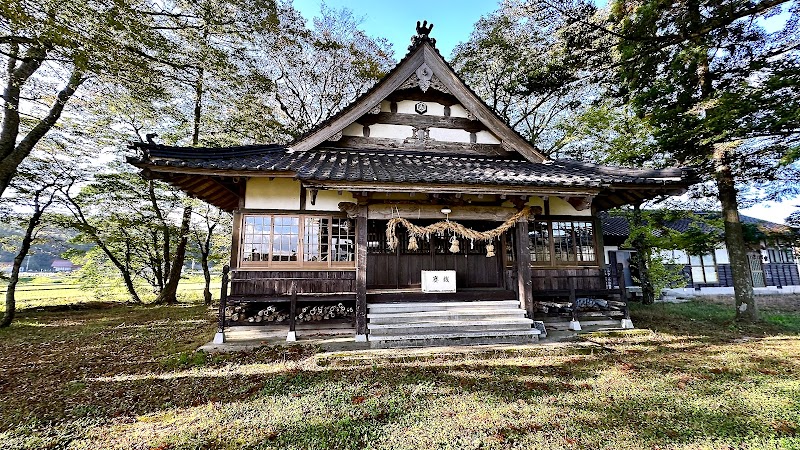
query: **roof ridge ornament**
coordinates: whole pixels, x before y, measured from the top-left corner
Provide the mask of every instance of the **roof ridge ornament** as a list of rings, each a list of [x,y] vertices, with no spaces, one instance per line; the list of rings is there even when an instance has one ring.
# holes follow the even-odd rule
[[[427,42],[431,44],[431,46],[435,47],[436,40],[434,38],[430,38],[429,35],[433,28],[433,24],[428,25],[427,19],[421,23],[417,20],[416,30],[417,34],[411,37],[411,44],[409,47],[409,52],[415,49],[423,43]]]

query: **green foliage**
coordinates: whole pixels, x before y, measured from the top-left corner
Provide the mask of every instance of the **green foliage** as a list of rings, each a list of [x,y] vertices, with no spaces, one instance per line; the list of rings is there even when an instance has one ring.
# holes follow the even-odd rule
[[[683,266],[670,259],[665,260],[659,252],[647,254],[647,261],[651,283],[656,297],[660,296],[660,294],[664,289],[685,287],[686,283],[686,278],[683,272]]]
[[[564,42],[559,31],[569,22],[557,12],[543,7],[543,2],[512,1],[503,3],[497,11],[480,19],[467,42],[459,44],[454,50],[452,64],[461,77],[502,119],[545,154],[557,156],[564,143],[564,130],[557,125],[570,122],[591,95],[592,87],[579,74],[579,67],[572,64],[564,50]]]
[[[60,216],[60,224],[78,231],[73,241],[77,243],[97,245],[87,253],[84,269],[80,272],[89,284],[95,282],[97,277],[107,277],[109,267],[113,267],[123,276],[132,279],[128,289],[141,288],[139,282],[144,282],[154,292],[160,291],[165,285],[174,253],[179,239],[179,226],[175,220],[183,206],[183,197],[179,192],[163,183],[145,180],[135,173],[121,171],[121,167],[111,166],[120,172],[99,173],[95,175],[90,182],[84,185],[76,195],[71,193],[66,204],[70,214]]]
[[[629,108],[614,106],[612,102],[606,101],[600,104],[591,106],[571,120],[558,124],[565,136],[563,154],[572,158],[600,163],[633,167],[659,167],[668,165],[668,162],[660,160],[653,134],[653,130],[647,122],[632,113]]]
[[[793,45],[800,37],[800,30],[797,25],[800,12],[795,2],[777,3],[764,1],[752,3],[738,0],[721,0],[709,3],[668,4],[660,0],[641,2],[620,0],[613,3],[609,20],[619,37],[616,48],[618,52],[617,75],[623,89],[621,93],[637,113],[652,125],[659,152],[680,163],[702,167],[700,174],[708,179],[714,176],[715,150],[723,149],[738,181],[770,183],[772,196],[795,195],[792,182],[798,179],[798,167],[786,159],[788,152],[800,142],[800,59]],[[788,20],[784,22],[776,16],[781,12]]]

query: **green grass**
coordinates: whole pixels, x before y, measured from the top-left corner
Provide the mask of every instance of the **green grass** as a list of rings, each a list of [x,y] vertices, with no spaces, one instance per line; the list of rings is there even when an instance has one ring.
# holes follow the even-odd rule
[[[800,449],[800,338],[795,327],[800,313],[769,310],[769,316],[785,318],[748,326],[732,322],[733,313],[722,306],[696,302],[676,305],[633,306],[633,320],[639,330],[586,335],[593,346],[511,348],[417,355],[413,352],[320,354],[310,347],[265,347],[252,352],[211,356],[191,351],[214,334],[213,310],[197,306],[157,307],[112,306],[105,309],[55,312],[26,311],[15,326],[0,331],[0,439],[3,448],[85,448],[232,449],[236,448],[315,449],[473,449],[539,448]]]
[[[32,277],[22,277],[16,291],[17,308],[21,310],[35,308],[111,302],[124,303],[130,299],[126,290],[118,280],[103,286],[99,286],[94,289],[90,289],[80,284],[78,280],[66,274],[48,274]],[[181,280],[178,290],[178,299],[187,302],[201,298],[204,285],[202,276],[193,275]],[[214,298],[218,298],[219,286],[219,276],[212,280],[211,288]],[[155,298],[155,294],[146,289],[140,290],[146,302]],[[5,311],[5,304],[0,301],[0,312]],[[0,295],[5,295],[5,286],[1,286]]]

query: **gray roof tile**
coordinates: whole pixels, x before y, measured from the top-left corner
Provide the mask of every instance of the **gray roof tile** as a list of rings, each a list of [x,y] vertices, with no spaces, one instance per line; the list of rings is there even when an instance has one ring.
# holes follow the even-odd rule
[[[132,147],[141,151],[141,156],[128,158],[130,162],[141,167],[149,165],[203,169],[262,172],[272,171],[295,172],[298,179],[306,181],[329,181],[496,185],[519,186],[571,186],[594,187],[623,184],[671,186],[687,184],[692,175],[685,170],[677,169],[652,170],[612,167],[565,160],[536,163],[521,159],[501,159],[489,157],[406,151],[372,151],[324,148],[303,152],[294,152],[279,146],[255,146],[220,149],[182,148],[138,143]]]

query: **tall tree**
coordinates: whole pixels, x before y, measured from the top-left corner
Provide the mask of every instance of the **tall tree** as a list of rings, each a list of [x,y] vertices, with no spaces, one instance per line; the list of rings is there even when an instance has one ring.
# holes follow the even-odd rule
[[[38,234],[47,223],[45,214],[57,198],[60,189],[70,189],[77,180],[77,174],[71,164],[55,153],[43,153],[27,159],[20,167],[16,176],[10,186],[11,195],[6,200],[3,220],[14,222],[23,228],[24,232],[14,257],[5,295],[5,311],[0,322],[0,328],[10,326],[16,314],[16,290],[22,265]]]
[[[283,141],[290,141],[337,113],[379,80],[393,64],[391,47],[385,39],[372,38],[359,28],[360,22],[348,9],[334,10],[323,5],[319,16],[313,18],[311,27],[307,26],[304,18],[287,2],[279,7],[279,33],[258,36],[255,45],[259,49],[247,73],[248,80],[269,89],[247,92],[243,98],[249,106],[243,104],[241,119],[256,131],[265,125],[278,126]],[[271,121],[264,123],[264,117],[249,115],[253,107],[272,111]]]
[[[137,290],[137,281],[149,284],[157,295],[176,286],[183,263],[181,243],[188,238],[188,232],[184,230],[185,214],[184,198],[162,183],[144,180],[133,172],[122,172],[120,167],[112,166],[110,172],[96,174],[77,192],[63,192],[63,205],[68,213],[63,219],[63,225],[79,232],[75,240],[94,244],[99,248],[118,271],[130,296],[132,302],[142,302],[142,297]],[[174,224],[174,217],[184,211],[180,225]],[[163,297],[170,301],[172,297],[168,291]]]
[[[67,0],[56,2],[45,0],[18,0],[0,3],[0,60],[5,69],[2,73],[3,93],[3,119],[0,131],[0,196],[5,191],[19,166],[46,134],[56,126],[67,106],[81,87],[91,84],[95,89],[107,83],[136,86],[140,89],[157,89],[167,69],[182,69],[185,65],[173,58],[181,52],[163,34],[172,29],[171,22],[182,14],[168,11],[157,5],[143,0],[125,0],[114,2],[99,0]]]
[[[800,143],[800,56],[798,52],[800,11],[798,3],[791,1],[767,0],[758,1],[724,0],[705,2],[665,3],[659,0],[647,1],[619,0],[613,3],[609,19],[614,33],[618,36],[617,50],[619,57],[616,67],[623,94],[637,112],[654,126],[659,150],[680,163],[698,167],[704,179],[715,182],[724,220],[725,241],[730,257],[735,292],[737,319],[752,321],[758,320],[758,311],[753,291],[746,246],[738,211],[739,185],[748,182],[797,182],[798,167],[781,163],[789,150]]]
[[[204,277],[204,301],[206,305],[212,304],[212,296],[210,288],[211,280],[210,263],[217,264],[227,257],[230,250],[230,234],[232,223],[232,217],[227,213],[209,204],[195,206],[194,214],[196,219],[192,225],[191,233],[195,245],[200,254],[201,265]]]
[[[571,63],[564,51],[565,42],[558,31],[566,25],[565,18],[557,11],[550,10],[537,3],[519,0],[504,2],[498,10],[480,19],[467,42],[459,44],[454,50],[453,63],[456,70],[475,91],[504,121],[532,143],[543,153],[557,157],[565,143],[565,132],[558,124],[570,121],[595,95],[596,86],[579,72],[580,67]]]

